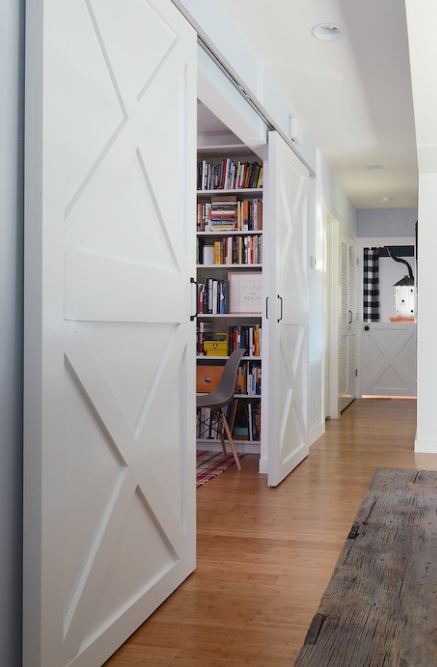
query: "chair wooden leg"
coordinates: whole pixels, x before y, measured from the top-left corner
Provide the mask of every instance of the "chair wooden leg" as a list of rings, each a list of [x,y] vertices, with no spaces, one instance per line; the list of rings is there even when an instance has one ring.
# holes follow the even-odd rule
[[[225,457],[227,456],[227,452],[225,443],[225,439],[223,433],[223,419],[224,415],[222,410],[220,410],[217,414],[217,428],[221,441],[224,458]]]
[[[222,414],[223,424],[226,434],[227,435],[232,452],[238,471],[241,471],[241,467],[239,459],[235,448],[235,444],[234,444],[229,426],[225,416],[224,411]]]

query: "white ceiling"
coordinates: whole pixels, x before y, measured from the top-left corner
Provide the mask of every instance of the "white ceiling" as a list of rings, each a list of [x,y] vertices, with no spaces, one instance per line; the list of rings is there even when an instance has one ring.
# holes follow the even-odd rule
[[[269,0],[221,0],[261,56],[267,69],[280,85],[306,129],[334,167],[341,184],[356,208],[411,207],[417,205],[417,164],[405,13],[403,0]],[[344,38],[333,42],[317,41],[310,33],[312,26],[331,21],[344,29]],[[384,170],[368,170],[367,165],[384,165]],[[388,202],[381,201],[385,197],[391,197]]]

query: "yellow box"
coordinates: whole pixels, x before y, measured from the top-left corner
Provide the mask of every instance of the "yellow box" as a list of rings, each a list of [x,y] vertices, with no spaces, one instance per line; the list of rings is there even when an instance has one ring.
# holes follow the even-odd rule
[[[217,333],[217,338],[218,336],[222,337],[222,340],[218,340],[204,341],[204,351],[207,356],[227,356],[229,349],[228,335],[225,333]]]

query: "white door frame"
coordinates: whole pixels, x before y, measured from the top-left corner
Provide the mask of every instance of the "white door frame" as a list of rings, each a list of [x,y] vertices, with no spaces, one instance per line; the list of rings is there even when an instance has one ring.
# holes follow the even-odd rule
[[[339,373],[339,360],[341,297],[341,243],[343,238],[351,241],[358,253],[356,238],[352,237],[340,220],[334,213],[328,211],[327,218],[327,270],[326,293],[327,333],[326,358],[325,360],[326,374],[325,388],[326,392],[325,410],[327,418],[336,419],[340,418],[339,397],[340,378]],[[357,397],[357,383],[354,382],[353,399]],[[358,365],[358,354],[359,340],[357,337],[356,361]],[[355,289],[358,290],[358,281],[356,272],[355,283]],[[358,323],[354,321],[354,331],[359,330]],[[358,309],[357,316],[358,321]]]

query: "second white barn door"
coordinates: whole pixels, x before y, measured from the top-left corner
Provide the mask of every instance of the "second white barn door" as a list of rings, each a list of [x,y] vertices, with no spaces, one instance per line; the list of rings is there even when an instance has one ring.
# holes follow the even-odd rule
[[[267,310],[269,322],[268,331],[267,408],[268,472],[268,484],[275,487],[308,455],[307,426],[308,325],[307,240],[307,214],[308,172],[283,139],[275,132],[270,132],[269,137],[268,175],[266,191],[268,226],[266,239],[265,260],[268,265],[269,278]]]
[[[196,302],[189,279],[195,272],[196,64],[196,34],[170,0],[41,0],[27,3],[26,232],[25,409],[24,667],[98,667],[195,568],[195,329],[190,317]]]

